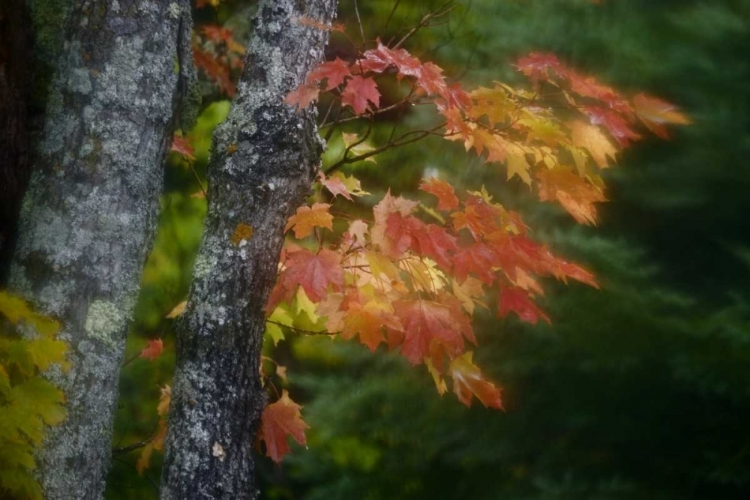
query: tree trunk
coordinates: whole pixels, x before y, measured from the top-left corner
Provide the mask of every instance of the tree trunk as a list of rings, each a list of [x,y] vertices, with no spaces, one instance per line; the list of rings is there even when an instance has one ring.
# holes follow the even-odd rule
[[[322,57],[328,33],[300,22],[301,17],[328,24],[335,16],[336,0],[263,0],[259,8],[237,97],[226,122],[215,133],[209,170],[209,209],[202,243],[196,260],[188,306],[178,325],[176,373],[173,386],[162,482],[162,499],[245,499],[257,497],[251,448],[266,399],[259,372],[265,322],[263,308],[276,277],[285,221],[308,194],[323,150],[317,134],[314,109],[299,112],[282,103],[285,96],[303,82],[307,73]]]
[[[5,285],[11,257],[16,237],[18,212],[28,179],[30,157],[29,153],[30,133],[29,100],[32,87],[32,64],[33,58],[30,20],[26,14],[23,0],[8,0],[0,3],[0,31],[3,37],[0,46],[0,287]]]
[[[189,0],[28,0],[34,23],[37,53],[45,57],[50,75],[43,131],[36,152],[29,187],[21,208],[18,243],[10,268],[9,289],[31,301],[42,312],[58,318],[63,325],[60,337],[69,344],[70,372],[50,369],[49,377],[64,390],[67,400],[67,418],[61,426],[50,428],[38,456],[40,479],[46,500],[101,498],[110,459],[112,424],[118,394],[117,387],[128,323],[136,299],[141,272],[155,230],[162,184],[162,164],[170,144],[180,76],[174,70],[177,61],[184,76],[192,71],[192,60],[184,59],[190,38]]]

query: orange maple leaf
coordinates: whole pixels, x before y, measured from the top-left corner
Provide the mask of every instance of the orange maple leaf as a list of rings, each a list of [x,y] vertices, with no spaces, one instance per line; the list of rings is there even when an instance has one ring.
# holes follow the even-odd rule
[[[296,238],[300,239],[309,236],[313,231],[315,227],[323,227],[332,230],[333,217],[329,212],[331,205],[323,203],[316,203],[311,207],[303,206],[297,209],[296,214],[289,218],[285,228],[285,232],[292,228]]]
[[[596,210],[594,203],[606,201],[602,189],[588,182],[583,178],[568,170],[558,168],[551,170],[542,170],[537,173],[539,194],[540,201],[558,201],[579,223],[596,224]]]
[[[452,186],[446,182],[435,178],[431,178],[427,180],[423,180],[419,187],[422,190],[428,193],[432,194],[438,198],[438,204],[437,208],[440,210],[452,210],[458,208],[459,204],[459,201],[455,194]]]
[[[467,352],[452,361],[449,368],[449,372],[453,380],[453,389],[459,400],[467,406],[471,407],[472,397],[475,396],[480,400],[485,407],[490,407],[502,409],[502,404],[500,396],[500,390],[491,383],[483,379],[481,372],[472,360],[473,352]]]
[[[306,445],[305,429],[310,428],[302,419],[300,411],[302,407],[289,398],[288,391],[283,389],[281,399],[267,406],[262,413],[261,424],[257,440],[265,443],[266,453],[274,462],[279,463],[290,450],[287,440],[289,435],[300,445]]]
[[[645,95],[642,93],[636,96],[633,101],[634,107],[634,111],[646,127],[659,137],[665,139],[670,138],[665,125],[670,123],[675,124],[686,125],[691,123],[689,118],[677,110],[676,106],[662,100]]]

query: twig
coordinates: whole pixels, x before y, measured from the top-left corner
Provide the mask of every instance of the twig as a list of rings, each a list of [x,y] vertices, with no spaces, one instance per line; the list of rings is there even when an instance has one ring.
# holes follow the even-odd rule
[[[363,28],[362,24],[358,7],[358,3],[357,0],[354,0],[354,6],[357,19],[362,39],[363,44],[366,43],[365,34],[364,36]]]
[[[144,447],[153,441],[153,435],[152,437],[130,445],[122,447],[112,448],[112,454],[123,454]]]
[[[402,45],[422,28],[430,26],[429,22],[433,19],[444,16],[453,10],[456,6],[452,0],[447,2],[441,7],[437,11],[426,14],[417,25],[411,28],[392,48],[394,50],[398,48]]]
[[[341,332],[316,331],[307,330],[288,325],[268,319],[267,318],[266,323],[274,324],[278,326],[287,328],[296,332],[308,335],[336,335]]]
[[[204,188],[201,180],[194,168],[192,162],[188,161],[188,164],[191,171],[195,177],[196,180],[207,202],[209,200],[207,193]]]
[[[436,131],[444,127],[446,124],[441,124],[429,130],[411,131],[402,135],[394,141],[390,141],[386,144],[373,150],[354,157],[344,158],[340,160],[330,167],[325,172],[327,175],[341,167],[342,165],[354,163],[365,159],[380,153],[388,149],[403,146],[420,140],[429,135],[437,135],[441,137],[445,137],[445,134],[437,134]],[[417,133],[417,137],[412,138],[407,140],[406,137],[412,135]]]

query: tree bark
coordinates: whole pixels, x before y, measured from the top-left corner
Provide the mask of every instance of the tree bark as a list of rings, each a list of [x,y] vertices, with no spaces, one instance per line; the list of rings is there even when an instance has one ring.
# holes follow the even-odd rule
[[[15,244],[20,203],[28,181],[30,154],[30,97],[32,86],[33,62],[31,24],[26,12],[23,0],[10,0],[0,3],[0,33],[4,34],[0,48],[0,286],[4,286],[7,280],[10,260]]]
[[[216,130],[209,167],[209,209],[202,243],[194,266],[192,286],[186,311],[181,317],[177,332],[177,366],[173,386],[161,490],[161,499],[257,499],[251,448],[266,398],[258,370],[266,321],[263,308],[276,277],[285,221],[308,194],[321,158],[322,144],[317,134],[314,110],[296,111],[283,103],[284,97],[303,82],[310,68],[322,59],[328,32],[300,23],[302,17],[328,24],[335,16],[336,0],[263,0],[256,15],[253,34],[237,96],[227,120]]]
[[[67,400],[67,418],[61,426],[50,428],[38,456],[40,479],[46,500],[102,498],[110,457],[112,426],[118,391],[117,386],[129,319],[136,299],[140,277],[156,225],[162,184],[162,165],[171,141],[174,110],[180,97],[180,73],[186,78],[192,72],[192,61],[188,59],[190,35],[190,6],[188,0],[27,0],[34,23],[37,52],[44,56],[50,71],[44,127],[36,152],[28,190],[21,208],[18,245],[10,268],[9,289],[31,301],[42,312],[60,319],[63,328],[59,338],[68,342],[72,368],[67,374],[53,368],[48,376],[64,390]]]

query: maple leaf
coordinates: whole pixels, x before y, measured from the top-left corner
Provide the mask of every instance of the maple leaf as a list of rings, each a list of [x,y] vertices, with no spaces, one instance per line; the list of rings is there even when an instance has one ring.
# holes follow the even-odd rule
[[[148,340],[148,346],[141,351],[139,357],[147,359],[151,361],[155,360],[162,354],[163,350],[163,343],[162,339]]]
[[[419,299],[397,301],[393,303],[394,312],[399,319],[403,327],[404,337],[401,353],[414,365],[422,363],[426,357],[431,356],[435,365],[439,365],[439,359],[434,359],[437,354],[433,347],[438,347],[452,358],[461,353],[464,347],[463,336],[470,337],[474,335],[462,329],[463,325],[458,324],[452,314],[450,309],[444,305],[433,301]]]
[[[449,89],[442,74],[443,70],[432,62],[423,63],[404,49],[391,49],[384,45],[379,39],[377,49],[368,50],[363,56],[359,63],[363,70],[381,73],[390,67],[396,67],[398,72],[397,76],[399,80],[403,77],[413,77],[417,79],[417,84],[427,95],[440,95],[450,105],[458,95],[454,89],[453,94],[449,94]]]
[[[608,131],[619,143],[622,148],[626,147],[633,141],[640,139],[641,135],[632,130],[628,121],[622,115],[611,110],[595,106],[587,106],[583,108],[584,113],[589,116],[591,124],[604,126]]]
[[[475,240],[480,241],[484,235],[491,234],[497,230],[496,218],[501,215],[498,207],[473,194],[467,200],[463,211],[459,212],[455,212],[451,214],[452,222],[453,226],[456,231],[466,228],[471,233]]]
[[[540,80],[548,80],[550,76],[549,70],[554,70],[558,75],[563,75],[567,72],[564,67],[557,58],[557,57],[551,54],[533,52],[518,60],[516,67],[519,71],[529,78],[536,87]]]
[[[300,249],[293,252],[287,252],[287,259],[285,263],[285,268],[281,273],[273,290],[270,295],[265,311],[270,312],[281,302],[289,302],[295,295],[298,287],[302,287],[309,299],[316,303],[320,301],[326,296],[329,285],[338,292],[342,289],[344,284],[344,273],[341,264],[341,255],[328,249],[322,249],[316,254],[306,249]]]
[[[458,249],[455,237],[447,232],[443,227],[432,224],[423,224],[415,225],[412,229],[411,249],[419,255],[434,259],[443,269],[448,270],[452,269],[452,259],[453,255]]]
[[[419,187],[422,190],[428,193],[432,194],[438,198],[438,204],[437,208],[440,210],[452,210],[458,208],[459,204],[459,201],[455,194],[452,186],[446,182],[433,177],[427,180],[423,180]]]
[[[167,433],[167,416],[171,400],[171,388],[168,384],[160,389],[160,398],[157,407],[157,413],[159,417],[157,432],[143,449],[139,458],[136,464],[136,469],[139,475],[149,468],[150,460],[154,450],[162,451]]]
[[[396,254],[393,256],[399,256],[412,246],[413,232],[420,230],[424,223],[412,216],[405,216],[397,212],[389,215],[386,224],[386,229],[384,235],[389,238],[388,247]]]
[[[486,304],[476,299],[479,297],[483,297],[485,293],[483,287],[482,281],[476,278],[469,276],[464,279],[462,284],[455,280],[452,281],[454,295],[460,302],[464,310],[471,315],[473,314],[476,305],[480,305],[487,308]]]
[[[282,390],[282,397],[277,401],[267,406],[264,410],[261,417],[261,425],[257,440],[265,443],[266,453],[274,462],[279,463],[290,450],[287,440],[289,435],[300,445],[306,445],[305,429],[310,428],[302,419],[300,411],[302,407],[289,398],[288,390]]]
[[[484,243],[476,243],[469,246],[458,249],[453,259],[453,267],[456,278],[461,282],[465,280],[470,273],[475,275],[478,279],[487,284],[492,284],[496,278],[493,268],[497,265],[497,261],[496,256],[491,247]]]
[[[451,361],[449,369],[449,373],[453,380],[453,391],[461,402],[470,408],[473,396],[476,396],[482,403],[486,407],[502,409],[502,404],[500,396],[500,390],[494,385],[483,378],[480,370],[472,361],[473,352],[469,351]]]
[[[587,149],[595,163],[602,169],[607,168],[611,163],[610,158],[614,159],[617,149],[597,126],[587,124],[579,120],[566,123],[571,132],[571,139],[578,145]]]
[[[194,149],[188,140],[184,137],[175,134],[169,151],[175,152],[181,155],[188,160],[195,160],[194,153]]]
[[[218,58],[209,52],[205,51],[201,47],[194,43],[193,46],[193,56],[196,67],[201,69],[207,76],[219,86],[220,90],[227,94],[227,96],[232,97],[236,94],[236,87],[231,78],[229,68],[225,65],[219,62]]]
[[[368,102],[372,103],[375,109],[379,108],[380,96],[376,82],[370,77],[365,78],[361,76],[357,75],[348,80],[346,86],[343,91],[341,97],[342,104],[350,106],[358,116],[364,114],[368,107]]]
[[[312,101],[318,99],[320,90],[317,85],[309,84],[304,84],[292,91],[284,98],[284,103],[291,106],[298,106],[300,110],[308,107]]]
[[[369,194],[361,189],[360,181],[352,176],[347,176],[340,172],[336,172],[330,177],[326,177],[322,170],[319,175],[321,184],[323,186],[336,197],[340,195],[349,200],[349,201],[353,201],[352,196],[363,196]]]
[[[596,210],[594,203],[607,201],[600,187],[595,186],[571,171],[563,169],[540,170],[537,174],[538,181],[539,197],[541,201],[557,201],[580,223],[596,224]]]
[[[411,55],[404,49],[399,49],[393,50],[382,44],[378,38],[378,44],[377,48],[366,51],[359,63],[364,71],[371,71],[381,73],[390,67],[395,66],[402,75],[417,76],[421,63],[418,59]]]
[[[649,130],[659,137],[667,140],[669,137],[665,124],[673,124],[686,125],[691,123],[689,118],[677,110],[676,106],[662,100],[640,93],[633,100],[634,110],[637,116]]]
[[[285,232],[293,228],[296,238],[301,239],[311,235],[315,227],[323,227],[332,230],[333,217],[329,212],[331,205],[323,203],[316,203],[311,207],[303,206],[298,208],[295,215],[289,218],[285,227]]]
[[[366,154],[375,150],[375,148],[360,138],[358,134],[354,133],[342,133],[342,139],[349,153],[350,152],[357,156],[361,156]],[[377,162],[373,154],[372,156],[368,156],[362,161],[368,161],[376,164]]]
[[[536,324],[540,318],[544,320],[548,323],[551,323],[548,317],[531,300],[525,290],[515,287],[510,287],[501,289],[498,311],[498,316],[505,317],[511,312],[515,312],[521,320],[532,324]]]
[[[396,257],[401,253],[392,248],[391,239],[386,237],[386,231],[388,227],[388,220],[391,214],[395,213],[399,213],[403,216],[409,215],[419,203],[405,199],[402,197],[392,197],[389,190],[384,197],[373,209],[373,213],[375,222],[371,230],[371,242],[379,247],[383,254],[390,257]]]
[[[310,72],[307,78],[307,83],[317,83],[326,80],[326,84],[322,88],[323,91],[327,91],[337,87],[343,83],[345,79],[352,76],[348,64],[344,61],[337,57],[334,61],[325,62],[319,65]]]
[[[302,25],[309,26],[322,31],[334,31],[343,33],[345,29],[344,25],[340,23],[333,23],[332,25],[328,25],[316,20],[306,16],[301,16],[296,19]]]
[[[170,319],[176,318],[177,317],[184,313],[185,310],[187,305],[187,301],[182,301],[173,308],[165,317],[165,318]]]
[[[358,334],[361,342],[365,345],[373,352],[381,342],[385,340],[383,336],[383,327],[394,329],[401,329],[401,325],[398,319],[393,314],[388,304],[375,300],[370,300],[366,304],[362,305],[356,302],[349,302],[349,308],[343,317],[342,339],[349,339]]]
[[[220,42],[225,44],[229,51],[242,55],[245,53],[245,47],[234,39],[232,30],[224,27],[212,24],[208,24],[201,27],[201,32],[205,35],[207,39],[215,43],[219,43]]]

